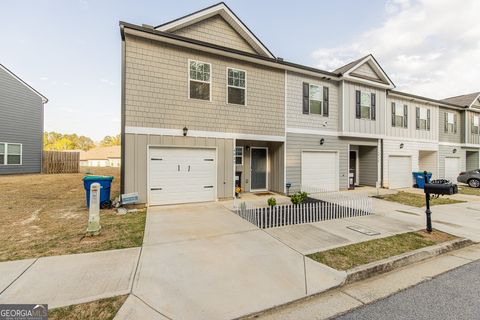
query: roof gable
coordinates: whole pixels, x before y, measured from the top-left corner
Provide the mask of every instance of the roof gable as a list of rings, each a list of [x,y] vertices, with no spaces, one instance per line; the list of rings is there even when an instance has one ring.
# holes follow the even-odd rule
[[[8,74],[13,78],[19,82],[26,87],[35,94],[39,96],[44,104],[48,102],[48,99],[32,87],[11,71],[1,64],[0,65],[0,69],[4,71]]]
[[[394,83],[391,80],[378,63],[374,57],[371,54],[357,60],[353,61],[346,65],[339,68],[334,71],[335,73],[339,73],[344,79],[371,84],[391,89],[395,87]]]
[[[475,106],[476,107],[480,107],[480,92],[476,92],[474,93],[457,96],[446,98],[441,101],[443,101],[466,107],[471,107]]]
[[[196,29],[210,27],[206,24],[199,23],[203,21],[218,15],[238,34],[239,38],[236,39],[235,44],[239,44],[238,39],[243,39],[251,48],[251,50],[257,54],[267,57],[274,58],[274,56],[268,49],[248,28],[230,9],[225,3],[222,2],[212,6],[193,13],[158,26],[154,29],[161,31],[174,33],[179,30],[179,35],[186,35],[181,33],[188,31],[187,27],[193,29],[185,36],[192,37],[190,36],[196,32],[190,32]],[[221,23],[216,17],[215,21],[209,21],[212,22]],[[220,35],[216,35],[216,37],[211,38],[211,40],[217,38],[217,42]],[[245,51],[245,47],[243,46],[244,49],[234,48]],[[196,24],[198,26],[189,27]],[[229,42],[223,44],[224,47]],[[205,41],[205,38],[202,38],[201,40]],[[231,32],[228,32],[231,37]]]

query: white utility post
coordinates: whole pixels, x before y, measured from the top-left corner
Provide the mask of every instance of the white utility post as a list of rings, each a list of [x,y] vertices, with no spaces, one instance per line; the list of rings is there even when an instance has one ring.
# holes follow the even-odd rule
[[[101,187],[99,183],[92,183],[90,187],[89,215],[87,233],[94,235],[99,235],[101,227],[100,222],[100,189]]]

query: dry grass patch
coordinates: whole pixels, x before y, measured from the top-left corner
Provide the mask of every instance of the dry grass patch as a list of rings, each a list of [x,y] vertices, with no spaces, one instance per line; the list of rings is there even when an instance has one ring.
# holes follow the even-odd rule
[[[103,299],[87,303],[75,305],[49,310],[48,315],[48,319],[53,320],[60,320],[64,319],[75,320],[85,320],[89,319],[102,320],[109,320],[113,319],[125,301],[128,296],[126,295]]]
[[[378,198],[388,201],[395,202],[406,205],[410,206],[419,207],[425,207],[425,195],[402,191],[397,192],[399,193],[378,196]],[[437,205],[452,204],[466,202],[464,201],[456,200],[443,196],[437,198],[439,199],[431,197],[430,204],[432,206]]]
[[[480,196],[480,188],[472,188],[468,186],[458,186],[458,192],[461,194],[471,195]]]
[[[41,174],[0,176],[0,183],[0,222],[0,261],[12,260],[44,256],[78,253],[140,246],[142,243],[146,213],[144,211],[136,214],[116,215],[114,210],[101,210],[101,217],[102,230],[100,235],[95,237],[84,237],[88,219],[88,215],[82,178],[84,173],[77,174]],[[119,168],[88,168],[92,174],[114,176],[111,192],[111,198],[119,195]]]
[[[424,231],[411,232],[374,240],[367,241],[312,254],[307,256],[316,261],[327,265],[338,270],[347,270],[355,267],[401,254],[455,239],[455,236],[436,230],[430,234]]]

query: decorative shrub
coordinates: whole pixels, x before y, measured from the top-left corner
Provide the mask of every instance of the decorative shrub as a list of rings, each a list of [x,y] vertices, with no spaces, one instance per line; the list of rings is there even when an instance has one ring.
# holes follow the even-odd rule
[[[271,207],[273,207],[277,205],[277,202],[275,198],[273,197],[272,197],[267,200],[267,204]]]
[[[306,192],[297,192],[290,197],[291,199],[292,204],[298,204],[302,203],[307,199],[308,195]]]

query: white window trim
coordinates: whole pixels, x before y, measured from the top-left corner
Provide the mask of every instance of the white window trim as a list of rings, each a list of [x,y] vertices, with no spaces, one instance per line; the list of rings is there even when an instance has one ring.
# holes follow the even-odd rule
[[[420,122],[418,123],[420,124],[418,129],[416,130],[423,131],[428,131],[428,121],[429,123],[428,114],[428,110],[430,110],[429,108],[425,107],[419,107],[419,118],[418,118]],[[421,121],[424,120],[425,122],[425,128],[422,128],[421,125]],[[425,118],[422,118],[422,110],[425,110]],[[431,123],[430,124],[431,126]]]
[[[187,97],[189,100],[202,101],[207,101],[211,102],[212,100],[212,83],[213,71],[212,64],[207,62],[205,62],[198,60],[192,59],[188,59],[187,68],[187,78],[188,80]],[[210,74],[209,81],[205,81],[192,79],[190,77],[190,65],[192,61],[195,62],[204,64],[208,64],[210,67]],[[208,83],[209,85],[209,100],[198,99],[190,97],[190,81],[194,81],[202,83]]]
[[[236,146],[235,149],[234,159],[235,161],[234,160],[235,165],[243,165],[244,163],[244,147],[242,146]],[[236,158],[238,157],[236,153],[236,149],[239,148],[242,150],[241,159],[241,163],[239,164],[236,163]]]
[[[473,115],[473,121],[472,128],[477,128],[477,132],[472,134],[480,134],[480,116]],[[477,125],[475,125],[475,119],[477,119]]]
[[[372,120],[372,99],[371,97],[372,93],[373,92],[360,90],[360,119],[363,120]],[[369,106],[368,104],[369,112],[369,117],[367,118],[362,116],[362,107],[366,107],[368,106],[362,105],[362,94],[365,94],[363,93],[369,94]]]
[[[394,102],[395,108],[395,117],[400,117],[402,118],[402,124],[401,126],[397,126],[396,123],[396,118],[395,119],[395,128],[399,128],[408,129],[408,123],[406,128],[405,126],[405,116],[406,118],[405,110],[404,106],[406,105],[408,111],[408,105],[406,104],[401,103],[397,102]],[[401,110],[401,115],[397,113],[398,109],[399,107]]]
[[[2,163],[0,163],[0,165],[17,166],[22,165],[23,163],[23,144],[19,143],[14,143],[0,142],[0,144],[4,144],[4,162]],[[8,164],[8,145],[19,145],[20,147],[20,163],[18,164]]]
[[[230,105],[243,106],[247,106],[247,71],[243,69],[232,67],[226,67],[226,103]],[[228,80],[228,72],[230,69],[233,70],[241,71],[245,73],[245,86],[244,88],[232,85],[229,85]],[[229,103],[228,100],[228,89],[229,87],[241,89],[244,89],[245,91],[245,103],[243,104]]]
[[[323,86],[321,85],[309,83],[308,82],[309,86],[309,115],[320,116],[324,117],[323,116],[323,111],[324,107],[323,100]],[[310,102],[314,99],[310,99],[311,86],[315,86],[320,88],[322,97],[321,98],[320,100],[313,100],[316,101],[320,101],[321,107],[320,112],[319,114],[315,113],[312,113],[310,107]]]

